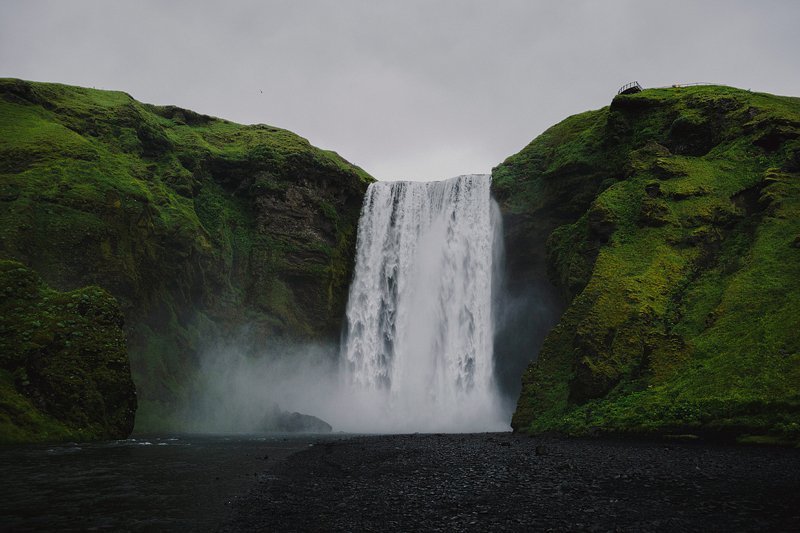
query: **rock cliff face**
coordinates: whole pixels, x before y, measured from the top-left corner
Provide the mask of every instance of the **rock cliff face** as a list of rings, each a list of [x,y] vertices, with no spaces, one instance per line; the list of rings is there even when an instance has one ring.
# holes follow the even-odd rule
[[[122,314],[115,299],[100,287],[88,287],[66,293],[56,292],[47,287],[33,271],[16,262],[0,260],[0,414],[0,443],[73,439],[82,440],[126,438],[133,428],[137,400],[126,349]]]
[[[546,339],[537,359],[526,370],[512,426],[519,431],[560,431],[579,434],[598,432],[682,432],[764,436],[795,441],[800,435],[800,249],[800,99],[753,93],[726,87],[708,86],[646,90],[638,94],[617,96],[609,107],[573,116],[556,125],[493,171],[494,191],[509,218],[508,249],[514,277],[536,277],[547,271],[567,308]]]
[[[134,378],[139,392],[138,428],[154,430],[171,426],[169,412],[191,387],[198,352],[206,338],[247,333],[255,345],[273,339],[337,339],[352,266],[356,226],[363,195],[371,177],[333,153],[315,148],[291,132],[263,125],[244,126],[173,107],[159,107],[139,103],[124,93],[6,79],[0,81],[0,258],[16,260],[35,270],[50,285],[62,291],[96,284],[111,293],[121,304]]]

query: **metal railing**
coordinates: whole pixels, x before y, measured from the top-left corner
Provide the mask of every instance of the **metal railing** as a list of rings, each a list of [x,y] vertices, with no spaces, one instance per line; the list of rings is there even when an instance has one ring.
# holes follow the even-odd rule
[[[690,83],[676,83],[671,85],[651,87],[653,89],[671,89],[685,87],[719,85],[726,86],[722,84],[710,82],[692,82]],[[623,86],[618,90],[617,95],[634,93],[644,90],[642,86],[636,80]]]
[[[652,87],[657,89],[676,88],[695,86],[721,85],[721,84],[709,82],[693,82],[691,83],[678,83],[667,86]]]
[[[639,92],[643,90],[642,86],[637,81],[633,81],[621,87],[618,91],[618,95],[625,93],[632,92]]]

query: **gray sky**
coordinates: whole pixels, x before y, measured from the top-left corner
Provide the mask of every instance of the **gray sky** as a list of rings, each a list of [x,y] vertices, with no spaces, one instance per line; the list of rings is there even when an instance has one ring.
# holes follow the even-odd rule
[[[243,123],[266,123],[294,131],[321,147],[334,150],[380,179],[441,179],[465,173],[485,173],[553,124],[571,114],[608,105],[619,86],[636,79],[646,86],[708,81],[780,94],[800,95],[800,1],[626,1],[442,1],[428,0],[234,1],[78,1],[0,0],[0,76],[124,90],[139,100],[157,104],[173,104]]]

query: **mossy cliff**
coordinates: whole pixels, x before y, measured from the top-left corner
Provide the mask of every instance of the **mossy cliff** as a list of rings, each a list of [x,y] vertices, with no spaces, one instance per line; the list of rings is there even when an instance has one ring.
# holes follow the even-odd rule
[[[255,346],[276,339],[338,339],[353,257],[357,221],[363,194],[372,178],[334,153],[318,149],[291,132],[264,125],[243,126],[178,108],[141,104],[125,93],[7,79],[0,80],[0,258],[17,260],[36,271],[48,284],[61,291],[94,285],[104,288],[118,300],[123,311],[133,374],[139,393],[138,427],[145,430],[170,427],[169,414],[191,386],[199,351],[208,338],[247,332]]]
[[[540,432],[553,430],[576,434],[607,432],[716,434],[741,437],[746,435],[796,441],[800,436],[800,100],[716,86],[651,89],[614,98],[609,107],[573,116],[553,127],[493,171],[494,190],[509,218],[508,250],[516,277],[546,272],[562,294],[567,309],[523,377],[523,386],[512,424],[516,431]]]
[[[74,439],[84,440],[128,437],[133,427],[136,404],[136,396],[127,355],[122,313],[115,299],[100,287],[87,287],[66,293],[56,292],[47,287],[33,271],[16,262],[0,260],[0,443]]]

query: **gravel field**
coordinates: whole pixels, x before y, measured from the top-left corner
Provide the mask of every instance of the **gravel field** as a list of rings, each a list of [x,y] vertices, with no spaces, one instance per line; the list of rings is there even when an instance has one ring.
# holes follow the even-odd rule
[[[792,449],[658,441],[534,438],[502,433],[482,434],[373,436],[321,442],[284,460],[257,477],[252,491],[234,501],[223,531],[692,531],[800,531],[800,450]]]

